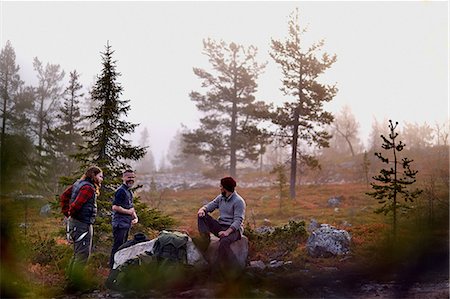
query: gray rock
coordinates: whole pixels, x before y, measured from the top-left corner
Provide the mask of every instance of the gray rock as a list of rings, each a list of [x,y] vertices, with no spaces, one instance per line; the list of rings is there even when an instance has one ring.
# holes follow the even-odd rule
[[[314,231],[320,227],[320,225],[317,221],[317,220],[312,218],[310,221],[310,223],[307,230],[309,231],[307,232],[311,232],[310,233]]]
[[[47,205],[42,206],[40,210],[40,215],[43,216],[49,216],[51,212],[51,205],[49,204],[45,204]]]
[[[135,245],[120,250],[115,254],[114,259],[114,264],[113,269],[115,269],[128,260],[136,257],[141,254],[144,254],[146,251],[151,252],[153,251],[153,247],[156,240],[156,238],[149,241],[139,243]],[[187,244],[187,264],[197,267],[205,266],[207,263],[200,251],[196,247],[192,241],[193,240],[189,237]]]
[[[333,197],[328,200],[328,207],[337,207],[339,206],[341,202],[341,198],[339,197]]]
[[[266,267],[266,266],[263,261],[259,260],[257,261],[250,261],[250,266],[248,267],[252,268],[265,269]]]
[[[130,259],[136,258],[138,255],[143,254],[147,251],[150,252],[152,251],[154,243],[155,243],[156,239],[152,239],[154,240],[138,243],[132,246],[125,248],[122,249],[116,252],[114,256],[114,262],[113,269],[115,269]]]
[[[255,232],[256,232],[260,234],[269,234],[275,231],[275,228],[270,226],[262,226],[257,228],[256,227]]]
[[[270,260],[269,267],[272,268],[277,268],[284,265],[284,262],[283,261],[273,260],[271,262]]]
[[[327,257],[347,254],[350,252],[350,248],[351,236],[347,231],[343,230],[339,230],[327,224],[322,224],[321,227],[313,231],[309,237],[306,244],[307,250],[310,256],[315,257]]]
[[[230,247],[236,258],[240,267],[245,268],[247,262],[248,252],[248,239],[245,235],[239,240],[231,243]],[[217,259],[218,250],[219,244],[219,238],[211,234],[211,241],[205,256],[207,260],[210,264],[214,264]]]

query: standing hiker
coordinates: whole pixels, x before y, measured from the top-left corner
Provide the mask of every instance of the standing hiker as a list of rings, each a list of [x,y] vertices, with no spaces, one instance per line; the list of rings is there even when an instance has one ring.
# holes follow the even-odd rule
[[[100,192],[100,187],[103,180],[103,172],[98,166],[91,166],[86,171],[84,175],[71,186],[66,189],[60,197],[60,202],[63,214],[68,218],[68,234],[74,246],[74,254],[69,269],[69,274],[72,270],[74,264],[85,265],[91,253],[92,248],[93,226],[97,212],[97,206],[96,199]]]
[[[135,224],[139,221],[133,205],[133,194],[131,189],[135,181],[135,174],[133,170],[127,170],[123,173],[122,178],[123,184],[117,189],[115,193],[112,207],[113,213],[112,223],[113,235],[113,240],[114,238],[110,259],[110,267],[112,270],[114,263],[114,256],[120,246],[126,242],[128,238],[128,234],[132,224]]]
[[[218,252],[218,258],[217,262],[220,269],[230,268],[236,265],[237,261],[230,247],[231,243],[241,239],[243,232],[243,223],[245,216],[245,211],[246,205],[244,199],[235,191],[236,181],[231,177],[225,177],[220,180],[220,188],[221,194],[198,210],[198,228],[200,236],[200,250],[206,251],[210,241],[210,232],[220,238]],[[217,220],[208,215],[216,209],[221,213]]]

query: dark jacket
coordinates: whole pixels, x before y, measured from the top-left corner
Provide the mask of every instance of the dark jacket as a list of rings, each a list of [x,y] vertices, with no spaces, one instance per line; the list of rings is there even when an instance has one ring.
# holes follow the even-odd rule
[[[95,218],[97,213],[96,194],[94,190],[93,195],[81,206],[79,210],[72,214],[70,216],[79,221],[88,224],[92,224],[95,222]],[[79,194],[81,188],[86,185],[91,186],[95,191],[95,187],[92,182],[88,179],[84,180],[80,180],[74,183],[72,190],[72,193],[70,201],[71,205],[74,202]]]
[[[133,207],[133,195],[131,191],[125,184],[122,184],[116,191],[114,196],[113,205],[120,206],[125,209],[129,209]],[[130,228],[131,226],[132,216],[127,214],[123,214],[113,210],[113,214],[112,225],[113,227],[124,228]]]

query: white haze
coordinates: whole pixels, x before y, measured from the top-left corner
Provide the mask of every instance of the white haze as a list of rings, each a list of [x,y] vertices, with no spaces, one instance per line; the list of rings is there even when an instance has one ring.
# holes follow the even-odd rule
[[[167,152],[169,143],[183,123],[189,128],[197,128],[200,115],[188,95],[191,90],[199,90],[200,82],[193,73],[192,67],[210,68],[206,56],[202,54],[202,39],[209,37],[259,47],[258,60],[269,62],[265,72],[260,78],[257,98],[278,104],[286,100],[279,90],[281,82],[280,71],[268,54],[270,50],[270,39],[284,39],[287,35],[288,16],[297,6],[300,10],[301,22],[309,28],[305,36],[306,45],[325,38],[325,51],[337,54],[338,61],[321,80],[331,84],[337,83],[340,92],[326,108],[336,113],[345,105],[349,105],[360,124],[360,138],[366,143],[373,120],[393,119],[401,122],[442,123],[448,119],[448,1],[392,2],[294,2],[154,2],[150,1],[126,2],[18,2],[0,1],[1,13],[1,48],[10,40],[15,50],[22,77],[28,84],[34,83],[35,74],[32,68],[33,57],[37,57],[44,63],[60,64],[67,74],[75,69],[82,74],[81,81],[86,89],[90,87],[101,70],[100,53],[108,40],[115,53],[113,57],[118,61],[117,70],[123,75],[118,79],[124,89],[123,98],[132,100],[129,121],[141,124],[133,138],[136,144],[144,127],[149,129],[151,148],[157,161]]]

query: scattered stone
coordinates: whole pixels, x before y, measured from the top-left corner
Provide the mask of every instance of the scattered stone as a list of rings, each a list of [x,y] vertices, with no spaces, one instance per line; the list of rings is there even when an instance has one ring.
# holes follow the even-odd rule
[[[257,261],[250,261],[250,266],[248,267],[253,268],[255,268],[262,269],[262,270],[266,268],[266,266],[263,261],[259,260]]]
[[[328,206],[331,207],[336,207],[340,205],[341,201],[341,197],[333,197],[328,200]]]
[[[269,267],[272,268],[277,268],[284,265],[284,262],[283,261],[273,260],[271,261],[270,262]]]
[[[260,234],[269,234],[274,232],[275,230],[275,228],[270,226],[263,226],[256,228],[255,231],[256,232]]]
[[[343,221],[342,224],[342,226],[349,227],[353,226],[352,225],[352,224],[346,221]]]
[[[49,216],[51,212],[51,205],[49,204],[45,204],[47,205],[42,206],[40,210],[40,215],[43,216]]]

